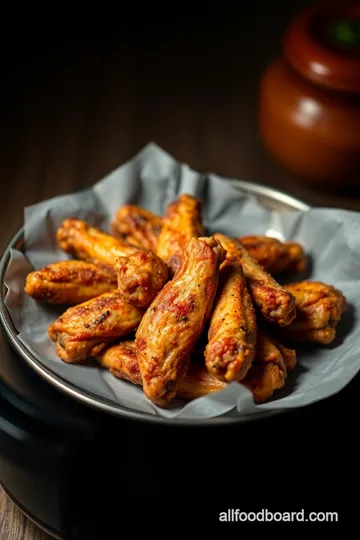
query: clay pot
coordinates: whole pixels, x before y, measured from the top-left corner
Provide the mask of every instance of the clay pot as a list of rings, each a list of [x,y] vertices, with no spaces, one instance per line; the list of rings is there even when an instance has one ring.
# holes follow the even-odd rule
[[[259,115],[260,132],[265,145],[275,158],[306,181],[327,186],[360,186],[360,2],[355,2],[321,3],[304,11],[290,23],[283,42],[283,56],[268,66],[261,83]]]

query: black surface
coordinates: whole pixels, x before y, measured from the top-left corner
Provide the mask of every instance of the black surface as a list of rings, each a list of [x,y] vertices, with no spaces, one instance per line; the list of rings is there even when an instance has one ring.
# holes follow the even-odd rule
[[[86,531],[87,538],[98,538],[105,527],[115,531],[120,514],[123,522],[132,525],[140,508],[143,516],[165,511],[164,521],[170,518],[164,509],[176,506],[176,511],[184,516],[183,524],[192,517],[200,522],[217,522],[218,513],[225,508],[240,508],[255,512],[265,508],[275,511],[294,511],[304,508],[310,511],[338,511],[343,524],[351,518],[355,507],[358,480],[357,399],[360,379],[354,380],[343,392],[328,400],[288,415],[253,424],[219,428],[172,428],[119,420],[78,405],[43,382],[19,358],[2,348],[1,378],[7,385],[0,385],[1,400],[8,403],[0,408],[1,419],[7,415],[19,429],[24,427],[42,447],[42,453],[29,450],[29,445],[18,440],[6,448],[0,446],[2,456],[18,471],[19,459],[22,468],[31,471],[32,481],[44,485],[43,476],[52,478],[48,499],[52,501],[48,508],[36,503],[36,496],[44,500],[44,490],[33,490],[30,502],[28,486],[16,476],[16,498],[26,507],[43,509],[39,519],[55,530],[60,522],[68,530]],[[10,388],[31,407],[18,406],[8,398]],[[10,493],[15,490],[8,472],[5,481],[1,478]],[[54,444],[40,443],[47,438]],[[36,410],[39,418],[35,418],[31,410]],[[115,495],[109,493],[114,487]],[[76,434],[71,425],[76,425]],[[64,471],[60,476],[54,473]]]

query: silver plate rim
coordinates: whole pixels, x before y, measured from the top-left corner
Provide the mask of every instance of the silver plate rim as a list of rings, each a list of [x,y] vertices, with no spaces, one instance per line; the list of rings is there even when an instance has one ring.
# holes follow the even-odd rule
[[[287,414],[293,410],[277,409],[262,411],[249,417],[238,416],[218,417],[207,419],[170,419],[130,410],[120,405],[116,406],[105,399],[101,398],[70,383],[54,373],[40,362],[17,337],[17,331],[4,302],[4,293],[5,289],[4,280],[5,274],[10,257],[10,250],[18,246],[23,238],[24,230],[23,225],[11,239],[4,251],[0,261],[1,298],[0,303],[0,323],[10,344],[23,360],[43,379],[64,394],[89,407],[120,418],[139,421],[144,423],[192,427],[207,427],[234,424],[251,423],[277,416]],[[303,201],[276,189],[256,183],[233,179],[225,179],[232,184],[250,195],[265,197],[286,207],[291,211],[307,212],[312,207]]]

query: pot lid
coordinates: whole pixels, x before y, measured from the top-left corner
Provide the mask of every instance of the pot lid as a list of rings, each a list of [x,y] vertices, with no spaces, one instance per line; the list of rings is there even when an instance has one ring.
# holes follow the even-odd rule
[[[343,2],[325,2],[311,6],[303,11],[290,22],[284,37],[284,54],[293,67],[303,75],[317,83],[334,89],[350,92],[360,92],[360,2],[347,1]]]

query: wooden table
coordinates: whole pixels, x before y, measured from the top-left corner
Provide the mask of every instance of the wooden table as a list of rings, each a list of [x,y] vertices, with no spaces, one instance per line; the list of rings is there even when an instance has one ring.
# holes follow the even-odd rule
[[[0,249],[4,247],[22,221],[24,207],[40,200],[90,186],[136,153],[151,140],[198,171],[212,171],[225,176],[240,178],[276,187],[315,205],[360,209],[360,194],[333,194],[307,187],[290,173],[284,170],[268,156],[258,135],[257,118],[258,83],[266,64],[280,53],[281,35],[287,22],[300,6],[310,2],[289,2],[278,0],[270,3],[253,2],[241,19],[229,7],[217,13],[180,14],[176,20],[168,14],[168,24],[158,23],[154,26],[129,17],[115,22],[109,17],[103,27],[100,21],[97,27],[86,28],[86,24],[76,27],[75,21],[66,36],[52,27],[46,33],[39,24],[30,31],[25,18],[20,22],[20,45],[13,37],[11,26],[7,26],[14,48],[3,64],[6,84],[2,84],[0,146],[1,150],[0,169],[2,181],[2,211],[0,215]],[[0,540],[43,539],[48,537],[27,521],[0,490]]]

